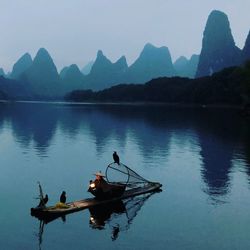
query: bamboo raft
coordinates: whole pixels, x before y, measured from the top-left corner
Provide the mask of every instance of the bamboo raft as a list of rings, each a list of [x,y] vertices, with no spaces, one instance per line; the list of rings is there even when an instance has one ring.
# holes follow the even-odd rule
[[[142,187],[133,188],[125,191],[123,195],[122,196],[109,199],[99,200],[95,198],[89,198],[77,201],[71,202],[64,204],[68,207],[63,208],[59,208],[56,206],[51,206],[42,208],[40,207],[31,208],[31,215],[36,217],[40,219],[49,218],[54,218],[62,216],[82,210],[96,206],[113,202],[140,195],[147,193],[159,191],[162,186],[160,183],[151,182],[146,184]]]

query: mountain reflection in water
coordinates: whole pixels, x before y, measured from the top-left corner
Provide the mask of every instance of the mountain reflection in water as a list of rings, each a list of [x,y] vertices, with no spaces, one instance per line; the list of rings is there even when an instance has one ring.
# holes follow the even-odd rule
[[[0,133],[6,127],[10,128],[17,143],[24,149],[34,148],[40,157],[46,157],[57,133],[62,133],[73,141],[79,134],[83,140],[90,138],[95,144],[97,156],[104,155],[106,146],[113,140],[117,140],[121,149],[125,148],[128,136],[132,137],[144,159],[148,162],[154,161],[154,157],[163,158],[169,154],[169,149],[173,141],[181,147],[184,142],[188,141],[196,144],[200,151],[198,153],[201,160],[201,166],[200,170],[205,186],[204,190],[213,200],[225,195],[229,192],[231,183],[232,161],[237,157],[246,162],[246,172],[250,180],[250,137],[249,122],[238,115],[237,110],[216,109],[203,109],[179,108],[159,106],[135,106],[113,105],[68,105],[19,103],[17,104],[0,104]]]

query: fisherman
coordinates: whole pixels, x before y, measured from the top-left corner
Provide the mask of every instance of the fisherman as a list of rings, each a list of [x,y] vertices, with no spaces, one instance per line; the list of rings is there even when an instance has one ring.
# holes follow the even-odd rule
[[[49,199],[48,200],[48,195],[46,194],[44,198],[41,199],[39,204],[38,207],[45,207],[45,206],[47,203]]]
[[[96,187],[102,189],[103,192],[107,192],[110,191],[110,187],[109,185],[104,178],[106,176],[100,172],[102,171],[100,171],[95,174],[96,178],[94,182]]]
[[[63,191],[60,197],[60,202],[65,204],[66,202],[66,193],[67,192]]]
[[[118,163],[116,164],[120,165],[120,160],[118,155],[116,151],[114,151],[113,155],[114,163]]]

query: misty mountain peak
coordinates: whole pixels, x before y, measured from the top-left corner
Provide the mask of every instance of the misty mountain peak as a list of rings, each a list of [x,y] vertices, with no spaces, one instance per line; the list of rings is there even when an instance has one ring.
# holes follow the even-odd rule
[[[38,60],[41,61],[39,60],[43,61],[47,60],[48,61],[53,61],[48,51],[44,48],[40,48],[37,53],[34,59],[34,63],[35,62]]]
[[[127,68],[128,67],[126,57],[125,56],[121,56],[115,63],[115,65],[119,65],[121,67]]]
[[[72,64],[69,66],[69,70],[76,71],[80,71],[77,65],[76,64]]]
[[[76,64],[73,64],[69,66],[62,69],[61,73],[60,71],[60,76],[63,82],[63,85],[62,83],[65,92],[70,92],[74,90],[81,89],[84,87],[84,76]]]
[[[47,50],[43,48],[40,48],[37,53],[34,59],[32,66],[33,70],[34,68],[38,68],[36,69],[41,72],[44,71],[48,70],[49,74],[52,74],[54,78],[57,78],[58,72],[57,74],[57,69],[54,63],[52,58]]]
[[[105,56],[104,55],[102,51],[100,50],[98,50],[96,59],[91,69],[91,72],[90,73],[98,74],[98,73],[100,74],[104,72],[102,71],[109,70],[110,67],[112,67],[112,62]]]
[[[60,71],[59,76],[63,79],[64,79],[67,71],[68,71],[69,67],[67,66],[65,67]]]
[[[142,51],[136,61],[129,67],[127,75],[127,82],[143,83],[157,77],[171,76],[175,75],[175,71],[173,67],[171,56],[167,47],[162,47],[158,48],[148,42],[144,47]]]
[[[140,54],[139,58],[145,58],[142,60],[146,60],[144,59],[148,58],[152,59],[153,58],[157,59],[165,57],[166,59],[166,57],[170,58],[172,64],[172,61],[170,53],[167,47],[163,46],[161,47],[157,47],[151,44],[152,43],[147,43],[144,47],[141,53]]]
[[[214,41],[220,42],[224,41],[232,43],[234,46],[234,40],[232,35],[229,21],[227,15],[223,12],[217,10],[213,10],[215,11],[212,11],[208,17],[208,18],[204,32],[204,37],[208,36],[207,37],[207,39],[211,39],[211,35],[215,36],[215,38],[218,38]]]
[[[98,62],[99,64],[99,62],[103,63],[104,62],[105,63],[112,64],[110,60],[103,54],[102,50],[98,50],[97,54],[96,59],[93,66],[94,68],[94,65]]]
[[[98,50],[97,54],[97,58],[100,57],[105,57],[102,50]]]
[[[141,55],[148,54],[148,53],[152,53],[154,51],[158,49],[158,48],[151,44],[152,43],[147,43],[143,48],[142,53],[141,51]]]
[[[94,61],[91,61],[87,63],[81,70],[81,71],[84,75],[88,75],[90,72],[94,63]]]
[[[80,78],[81,77],[83,77],[83,75],[79,68],[76,64],[73,64],[69,66],[66,72],[66,75],[76,76]]]
[[[32,59],[30,54],[26,52],[19,60],[22,61],[27,61],[32,62]]]
[[[246,60],[250,60],[250,31],[249,31],[244,47],[242,52],[243,54],[243,64]]]
[[[156,48],[153,44],[149,43],[146,43],[143,49],[144,50],[155,49]]]
[[[12,72],[10,77],[14,79],[18,79],[24,71],[26,71],[32,64],[32,59],[29,53],[25,53],[25,54],[18,59],[18,60],[13,66]]]
[[[190,59],[190,61],[197,61],[197,63],[199,59],[199,55],[195,54],[193,54]]]
[[[61,71],[60,75],[61,77],[63,72],[63,78],[68,80],[75,81],[80,81],[82,80],[84,76],[81,72],[79,68],[76,64],[73,64],[68,67],[63,68],[64,72]]]
[[[213,10],[210,14],[208,18],[208,19],[210,18],[214,20],[219,19],[223,19],[228,21],[228,19],[227,15],[223,12],[219,10]]]
[[[188,63],[188,59],[184,56],[181,56],[175,61],[174,66],[180,65],[184,65]]]
[[[41,95],[52,95],[58,92],[59,95],[59,85],[60,79],[58,74],[57,69],[53,61],[53,60],[46,49],[42,48],[40,49],[39,49],[34,59],[32,64],[29,68],[29,69],[25,71],[25,76],[28,81],[31,85],[32,86],[32,90],[34,93],[38,93]]]
[[[240,50],[236,47],[231,31],[230,24],[228,18],[226,14],[218,10],[214,10],[209,15],[203,35],[202,48],[196,76],[199,77],[209,75],[222,69],[228,67],[233,66],[239,63],[240,57]]]
[[[5,72],[4,72],[3,68],[0,68],[0,76],[5,76]]]
[[[196,73],[198,63],[199,59],[199,55],[192,55],[190,59],[188,60],[186,57],[182,56],[177,59],[174,64],[174,67],[176,71],[178,76],[183,77],[194,78]]]
[[[48,51],[44,48],[40,48],[37,53],[38,55],[41,54],[39,55],[44,54],[49,55]]]
[[[125,56],[120,57],[115,63],[113,63],[102,54],[101,51],[98,51],[96,60],[95,61],[91,69],[90,73],[86,76],[88,80],[87,80],[89,84],[91,84],[89,88],[96,89],[102,89],[106,87],[109,87],[115,83],[118,83],[124,80],[123,79],[124,74],[128,68],[128,67]]]
[[[72,65],[65,67],[61,70],[60,74],[59,74],[62,79],[68,78],[74,76],[74,77],[77,76],[77,77],[80,76],[82,77],[83,75],[79,68],[76,64],[72,64]]]

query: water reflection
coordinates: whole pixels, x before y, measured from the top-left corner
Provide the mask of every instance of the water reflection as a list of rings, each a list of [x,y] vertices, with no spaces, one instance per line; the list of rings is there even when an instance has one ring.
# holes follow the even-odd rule
[[[250,185],[250,128],[249,130],[250,124],[250,118],[246,119],[241,128],[241,138],[239,146],[239,150],[237,152],[236,159],[240,159],[244,161],[245,163],[246,168],[245,171],[246,172],[248,176],[248,181]]]
[[[224,110],[219,110],[212,115],[207,116],[207,114],[200,114],[196,129],[199,140],[201,151],[200,153],[202,161],[202,166],[201,171],[202,177],[207,187],[204,189],[215,203],[225,202],[221,198],[228,193],[230,189],[231,181],[230,175],[232,167],[232,160],[234,152],[237,148],[237,144],[236,143],[239,139],[239,132],[238,123],[237,119],[232,119],[232,117],[237,118],[233,112],[233,114],[229,114],[222,111]]]
[[[1,111],[5,120],[9,120],[13,135],[18,143],[20,143],[23,148],[27,148],[33,143],[34,148],[37,149],[38,154],[42,155],[46,155],[46,152],[51,143],[51,142],[56,131],[58,118],[59,118],[53,108],[46,105],[40,105],[38,106],[30,104],[7,104],[3,106],[0,106]]]
[[[38,243],[39,249],[40,250],[42,249],[43,237],[45,222],[41,220],[39,223],[39,231],[36,235],[38,239]]]
[[[127,200],[121,200],[110,203],[104,204],[89,208],[90,215],[89,224],[92,229],[104,230],[110,230],[106,226],[108,225],[111,231],[110,233],[112,241],[114,241],[119,237],[120,233],[128,230],[132,224],[134,219],[142,207],[145,203],[155,192],[142,195],[126,199]],[[42,217],[38,218],[39,220],[39,230],[36,235],[38,239],[39,250],[43,249],[42,248],[42,244],[44,239],[44,231],[46,224],[50,223],[59,218],[61,218],[64,223],[66,223],[66,215],[60,216],[52,216],[46,217]]]
[[[141,196],[137,196],[123,201],[122,200],[112,203],[102,205],[91,208],[89,208],[90,216],[89,224],[91,228],[102,230],[104,229],[107,224],[111,230],[111,238],[114,242],[118,237],[120,232],[127,231],[131,225],[133,220],[146,201],[154,193],[149,193],[151,194],[146,194]]]
[[[231,165],[232,153],[232,149],[229,145],[225,145],[221,142],[212,136],[208,137],[200,137],[201,154],[202,158],[203,164],[201,171],[202,176],[207,186],[206,192],[216,201],[220,200],[219,196],[227,194],[229,192],[230,184],[230,174],[232,166]]]
[[[50,147],[53,143],[56,133],[60,133],[74,141],[79,134],[82,140],[91,137],[96,148],[97,156],[101,156],[106,153],[106,147],[114,140],[118,143],[120,150],[124,149],[129,138],[138,148],[145,161],[154,162],[156,156],[164,160],[168,156],[172,140],[184,151],[191,150],[184,147],[186,140],[195,142],[200,151],[192,152],[201,158],[201,175],[205,185],[204,191],[213,199],[218,200],[230,192],[232,167],[232,160],[236,157],[240,157],[246,162],[245,171],[250,178],[250,139],[249,122],[238,115],[237,111],[231,110],[214,110],[150,106],[86,105],[68,105],[34,104],[21,103],[17,104],[0,104],[0,131],[8,125],[16,141],[22,148],[27,149],[33,147],[41,157],[47,156]]]

